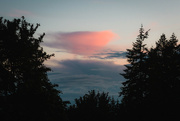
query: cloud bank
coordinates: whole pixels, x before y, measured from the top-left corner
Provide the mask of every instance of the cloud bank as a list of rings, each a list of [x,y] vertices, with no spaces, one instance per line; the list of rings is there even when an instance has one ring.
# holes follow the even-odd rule
[[[104,47],[111,41],[118,39],[119,37],[118,35],[110,31],[101,31],[97,32],[91,31],[81,31],[77,32],[73,32],[61,33],[63,32],[50,34],[47,35],[54,38],[54,41],[52,42],[46,42],[45,45],[52,48],[63,49],[71,53],[82,55],[91,55],[102,49]]]
[[[92,60],[65,60],[61,61],[57,61],[57,63],[61,66],[53,67],[53,72],[49,73],[48,74],[51,81],[59,85],[59,90],[62,90],[63,93],[61,97],[65,100],[70,100],[72,103],[74,99],[84,95],[84,94],[93,89],[98,91],[102,91],[109,92],[110,95],[115,97],[116,99],[118,96],[118,92],[120,92],[121,83],[125,80],[124,79],[119,73],[123,73],[124,66],[120,65],[117,65],[111,62],[100,61]]]

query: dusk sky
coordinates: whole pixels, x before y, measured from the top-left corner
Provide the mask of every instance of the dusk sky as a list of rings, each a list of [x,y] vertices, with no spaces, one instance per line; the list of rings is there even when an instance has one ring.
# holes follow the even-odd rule
[[[24,15],[27,21],[34,24],[39,23],[41,25],[37,31],[36,36],[38,37],[40,34],[45,33],[44,42],[42,45],[45,51],[50,54],[54,53],[56,57],[53,57],[45,64],[52,68],[53,72],[49,72],[49,79],[54,83],[60,84],[58,88],[62,91],[61,97],[65,100],[69,100],[73,103],[74,98],[81,96],[93,89],[102,92],[102,91],[109,92],[109,95],[117,98],[120,90],[121,83],[125,80],[118,74],[123,72],[124,64],[127,64],[125,56],[127,49],[132,47],[132,43],[136,40],[141,23],[146,30],[151,29],[149,33],[149,38],[144,42],[148,44],[148,47],[152,47],[159,38],[162,33],[166,34],[167,39],[174,33],[180,39],[180,0],[0,0],[0,14],[3,18],[11,20],[14,18],[19,18]]]

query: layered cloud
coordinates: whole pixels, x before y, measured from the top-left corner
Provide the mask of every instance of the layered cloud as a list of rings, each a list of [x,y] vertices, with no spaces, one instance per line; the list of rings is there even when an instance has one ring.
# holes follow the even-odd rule
[[[120,37],[116,34],[110,31],[101,31],[97,32],[89,31],[81,31],[77,32],[70,32],[64,33],[62,32],[58,33],[48,34],[49,37],[54,39],[54,41],[44,43],[46,44],[44,45],[52,48],[63,49],[67,51],[68,52],[81,55],[91,55],[95,53],[100,50],[108,44],[109,42],[119,38]]]
[[[126,58],[126,56],[127,52],[125,51],[119,51],[111,50],[107,49],[109,50],[105,50],[99,53],[94,54],[93,56],[89,56],[90,58],[105,59],[113,59],[117,58],[122,59]]]
[[[74,99],[84,95],[84,94],[93,89],[95,90],[109,92],[110,95],[116,97],[117,99],[118,95],[118,92],[120,92],[121,83],[124,81],[124,78],[118,74],[123,72],[124,66],[120,65],[117,65],[112,62],[101,61],[93,60],[64,60],[62,61],[56,61],[60,66],[53,67],[53,72],[49,73],[49,77],[52,82],[57,84],[59,85],[59,89],[63,92],[62,98],[65,100],[70,100],[72,103],[73,99]]]

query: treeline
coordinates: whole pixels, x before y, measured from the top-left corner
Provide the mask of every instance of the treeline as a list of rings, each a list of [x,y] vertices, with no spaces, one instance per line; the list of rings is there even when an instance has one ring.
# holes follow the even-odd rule
[[[122,101],[115,100],[105,92],[100,93],[93,90],[90,91],[82,97],[75,99],[75,104],[73,105],[67,106],[68,101],[63,101],[59,95],[61,92],[56,89],[58,85],[52,84],[48,78],[47,72],[51,70],[42,63],[55,55],[48,55],[39,44],[43,42],[44,33],[39,38],[35,38],[34,34],[40,25],[34,25],[27,22],[23,16],[21,19],[15,19],[11,21],[1,18],[0,19],[0,119],[3,121],[57,121],[61,120],[66,121],[78,120],[79,121],[127,121],[162,121],[166,120],[171,121],[175,121],[180,119],[178,115],[180,107],[180,45],[174,33],[168,40],[166,37],[163,33],[160,38],[156,43],[155,47],[148,48],[144,42],[148,37],[148,31],[144,31],[143,27],[140,28],[137,38],[133,45],[132,49],[127,49],[127,59],[129,63],[123,73],[121,74],[126,80],[123,84],[119,93],[122,97]]]
[[[114,99],[114,98],[109,96],[108,93],[102,92],[103,93],[98,92],[95,92],[95,90],[90,90],[88,94],[86,94],[82,97],[78,98],[80,99],[75,99],[75,104],[70,106],[67,111],[67,112],[69,119],[70,120],[87,121],[115,121],[121,119],[122,121],[122,116],[121,118],[123,112],[121,106],[120,102],[119,101]]]
[[[122,104],[125,108],[128,115],[131,115],[130,120],[134,119],[147,121],[150,120],[169,120],[173,121],[175,120],[179,120],[179,113],[178,109],[180,108],[180,46],[174,32],[170,38],[171,39],[166,39],[165,34],[162,34],[160,38],[156,43],[156,46],[149,49],[143,43],[148,37],[148,31],[144,31],[142,26],[139,31],[139,34],[136,41],[133,45],[132,49],[127,49],[127,59],[129,63],[124,71],[123,75],[126,80],[123,84],[124,85],[121,89],[120,95],[123,96]]]
[[[78,120],[97,120],[95,121],[104,120],[110,121],[108,120],[117,121],[119,120],[126,121],[175,121],[179,120],[180,98],[180,45],[174,33],[170,38],[171,39],[166,39],[165,33],[161,35],[159,40],[156,43],[155,47],[147,48],[146,44],[143,44],[148,37],[149,30],[145,31],[142,26],[139,31],[137,38],[133,45],[132,49],[127,49],[127,60],[129,63],[123,73],[121,74],[126,80],[121,88],[121,92],[119,94],[122,98],[121,102],[116,101],[112,98],[108,97],[106,93],[99,94],[99,92],[95,97],[95,92],[93,91],[90,92],[83,97],[76,99],[76,104],[69,109],[70,115],[69,117],[73,117],[73,114],[75,114],[74,118]],[[83,119],[83,115],[87,116]],[[103,101],[100,100],[103,99]]]

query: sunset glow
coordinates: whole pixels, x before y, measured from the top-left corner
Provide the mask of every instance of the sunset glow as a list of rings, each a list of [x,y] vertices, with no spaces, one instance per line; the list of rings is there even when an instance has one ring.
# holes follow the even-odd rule
[[[99,50],[106,46],[109,42],[115,40],[119,39],[119,36],[116,34],[110,31],[105,31],[93,32],[85,31],[83,32],[76,32],[64,33],[52,34],[51,36],[55,38],[55,41],[50,43],[45,43],[45,45],[50,47],[60,49],[58,48],[64,49],[69,52],[76,54],[85,55],[91,55],[95,53]]]
[[[44,63],[53,70],[48,76],[51,81],[59,85],[58,89],[63,91],[62,98],[66,100],[74,101],[74,99],[86,93],[92,89],[96,89],[99,91],[104,91],[118,98],[120,89],[120,87],[125,79],[118,74],[123,72],[124,65],[128,64],[126,56],[126,49],[131,49],[133,42],[135,42],[141,26],[142,24],[145,31],[150,29],[149,36],[144,42],[149,48],[155,46],[155,42],[159,40],[161,33],[168,35],[165,37],[169,38],[173,32],[174,32],[178,39],[180,38],[180,15],[179,17],[180,9],[179,10],[180,0],[164,0],[166,1],[158,0],[59,0],[53,1],[43,0],[1,0],[0,9],[0,14],[4,19],[11,20],[24,16],[26,20],[36,26],[36,22],[40,25],[35,34],[35,38],[45,33],[42,44],[41,45],[46,53],[50,54],[54,53],[56,55]]]

